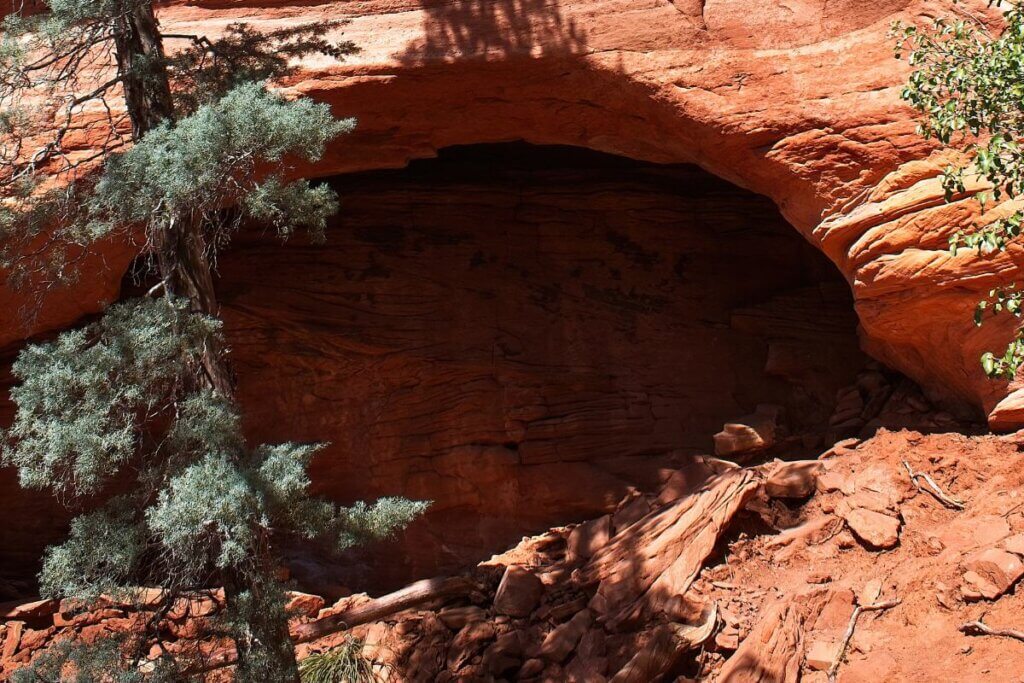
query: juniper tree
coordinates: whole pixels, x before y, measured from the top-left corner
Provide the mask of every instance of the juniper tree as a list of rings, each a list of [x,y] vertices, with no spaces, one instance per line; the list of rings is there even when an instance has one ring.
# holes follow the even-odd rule
[[[970,178],[981,180],[990,188],[973,195],[983,211],[991,201],[1016,200],[1024,194],[1024,4],[1016,0],[989,0],[989,6],[1002,8],[1006,28],[996,35],[976,21],[936,18],[929,27],[895,24],[897,59],[906,54],[914,69],[901,96],[923,115],[918,132],[945,145],[954,145],[963,149],[963,161],[948,166],[941,177],[947,201],[963,199]],[[954,256],[961,248],[973,249],[981,257],[1004,251],[1021,234],[1024,210],[1016,209],[1001,217],[970,229],[957,231],[949,237],[949,250]],[[1024,292],[1015,283],[992,289],[976,308],[974,323],[981,326],[986,316],[1007,313],[1019,319],[1024,313]],[[985,373],[994,378],[1013,379],[1024,360],[1024,329],[1020,329],[1004,351],[983,353],[981,361]]]
[[[294,681],[297,675],[273,549],[283,534],[330,540],[337,549],[391,534],[421,512],[424,504],[393,498],[346,508],[310,496],[306,467],[320,444],[249,445],[244,438],[212,276],[217,255],[241,223],[261,223],[285,237],[302,228],[318,240],[337,203],[329,188],[298,179],[289,159],[316,162],[330,142],[352,129],[353,121],[335,119],[325,105],[276,95],[266,83],[288,71],[290,59],[317,51],[340,58],[354,47],[322,38],[336,24],[314,24],[262,34],[235,24],[219,37],[162,34],[150,0],[46,0],[44,11],[35,15],[20,7],[5,18],[0,51],[0,265],[8,269],[9,280],[31,290],[74,283],[84,257],[103,240],[124,240],[141,252],[150,290],[145,297],[113,304],[97,321],[23,350],[14,365],[16,415],[1,444],[3,461],[16,467],[23,487],[52,490],[70,505],[90,504],[72,523],[67,541],[46,551],[39,583],[45,595],[74,598],[86,605],[102,596],[130,597],[140,586],[163,588],[142,633],[97,647],[64,644],[18,675],[24,680],[53,680],[72,671],[78,680],[182,680],[195,664],[164,655],[155,662],[144,661],[160,620],[175,603],[223,585],[227,606],[220,627],[235,640],[239,681]],[[89,154],[67,148],[69,133],[84,123],[106,132]],[[180,49],[165,53],[164,40],[182,41]]]

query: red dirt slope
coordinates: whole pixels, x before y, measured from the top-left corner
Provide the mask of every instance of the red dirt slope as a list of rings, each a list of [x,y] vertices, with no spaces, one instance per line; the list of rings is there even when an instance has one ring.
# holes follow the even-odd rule
[[[295,596],[297,637],[336,614],[355,627],[299,646],[300,656],[327,649],[352,635],[364,640],[363,654],[377,663],[382,680],[687,681],[827,681],[832,668],[838,681],[1012,681],[1024,670],[1024,644],[1011,638],[961,633],[962,625],[979,620],[991,628],[1024,628],[1024,599],[1014,585],[1024,574],[1024,470],[1019,465],[1024,436],[974,436],[883,430],[867,441],[843,441],[817,460],[743,468],[706,458],[675,474],[660,493],[629,495],[615,514],[527,539],[446,588],[446,596],[371,623],[357,624],[367,608],[388,602],[355,595],[327,608],[313,596]],[[132,625],[130,609],[107,609],[69,624],[65,606],[50,604],[14,612],[3,626],[3,669],[9,673],[62,633],[87,636]],[[202,632],[202,620],[171,615],[161,637],[169,648],[183,648]],[[929,476],[939,489],[933,496],[923,476],[913,485],[906,467]],[[857,605],[862,608],[842,658],[840,652]],[[231,653],[204,643],[217,661],[230,661]],[[209,675],[228,678],[231,669],[221,667]]]

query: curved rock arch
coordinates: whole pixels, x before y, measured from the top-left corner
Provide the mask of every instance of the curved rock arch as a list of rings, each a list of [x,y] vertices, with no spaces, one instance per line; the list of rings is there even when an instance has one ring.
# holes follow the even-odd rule
[[[363,49],[341,66],[323,58],[306,60],[286,86],[332,104],[337,114],[361,119],[357,132],[334,147],[310,175],[327,176],[362,170],[400,167],[454,145],[520,140],[532,143],[570,145],[658,163],[691,162],[739,186],[770,197],[793,226],[836,264],[853,290],[865,350],[965,409],[983,409],[994,428],[1024,425],[1024,404],[1011,385],[988,382],[977,365],[980,352],[1004,344],[1011,334],[1008,320],[974,328],[970,314],[980,294],[1020,268],[1020,247],[985,262],[966,252],[953,259],[944,251],[948,232],[977,218],[967,202],[946,205],[937,179],[945,159],[915,134],[913,115],[898,99],[907,67],[893,59],[887,29],[893,18],[915,21],[937,12],[934,1],[891,0],[866,7],[859,0],[799,1],[790,15],[777,2],[769,10],[732,0],[585,0],[552,4],[538,0],[502,0],[443,3],[423,0],[364,0],[340,4],[214,2],[170,3],[159,13],[166,29],[176,32],[207,32],[241,19],[265,27],[325,18],[350,18],[343,34]],[[61,327],[117,298],[122,275],[134,254],[112,250],[90,266],[93,270],[73,298],[57,293],[31,330],[0,327],[0,344],[15,342],[33,332]],[[939,10],[981,11],[984,0],[957,5],[945,0]],[[0,305],[14,311],[19,296],[0,288]]]
[[[194,4],[170,3],[159,12],[164,27],[175,32],[213,32],[233,21],[246,21],[258,28],[328,18],[348,21],[341,31],[362,50],[342,65],[322,57],[306,60],[287,86],[333,104],[337,114],[357,116],[362,124],[355,135],[340,142],[310,174],[325,175],[401,165],[452,145],[513,140],[578,146],[653,162],[691,162],[742,187],[771,197],[794,227],[835,262],[853,288],[865,350],[963,409],[983,409],[992,427],[1006,429],[1024,424],[1024,399],[1017,384],[990,382],[979,371],[977,359],[983,350],[1000,348],[1012,335],[1011,320],[994,321],[979,329],[970,324],[973,305],[991,285],[1012,278],[1023,256],[1019,247],[985,261],[968,252],[952,258],[944,250],[948,233],[977,218],[968,201],[945,206],[937,178],[945,159],[915,134],[914,114],[898,100],[907,66],[893,59],[888,29],[892,20],[921,21],[940,13],[984,17],[985,2],[898,0],[867,4],[854,1],[760,5],[731,0],[472,0],[464,3],[435,0],[377,0],[332,4],[208,0]],[[73,300],[56,294],[29,331],[10,324],[0,334],[0,343],[10,343],[39,330],[59,327],[115,298],[121,273],[132,255],[121,250],[91,264],[95,277]],[[19,296],[0,288],[0,305],[16,310]]]
[[[794,227],[834,261],[853,288],[865,349],[961,408],[983,409],[995,429],[1024,424],[1024,402],[1009,384],[987,381],[977,365],[980,352],[1004,344],[1011,334],[1010,321],[994,321],[977,330],[971,323],[971,310],[982,292],[1016,272],[1023,254],[1019,248],[984,262],[968,252],[952,259],[944,250],[948,233],[977,218],[969,202],[945,205],[937,177],[947,159],[915,134],[914,114],[898,99],[907,67],[893,58],[888,29],[892,20],[923,21],[937,14],[961,14],[996,21],[980,1],[957,4],[907,0],[775,3],[763,7],[733,0],[595,0],[553,3],[535,0],[357,2],[340,6],[268,4],[249,6],[215,1],[189,6],[170,6],[161,16],[166,24],[197,29],[239,18],[267,25],[325,17],[349,19],[343,33],[363,50],[341,66],[311,59],[288,84],[295,90],[332,103],[338,113],[360,118],[359,132],[339,144],[313,173],[320,175],[401,165],[450,145],[511,140],[579,146],[652,162],[691,162],[742,187],[771,197]]]

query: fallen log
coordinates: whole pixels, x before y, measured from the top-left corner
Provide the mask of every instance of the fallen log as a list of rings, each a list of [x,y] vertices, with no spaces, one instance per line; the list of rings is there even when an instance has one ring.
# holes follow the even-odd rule
[[[301,643],[312,641],[333,633],[349,629],[355,626],[383,619],[393,614],[437,600],[446,601],[467,598],[480,589],[477,583],[466,577],[439,577],[419,581],[397,591],[380,597],[345,611],[291,627],[291,634],[294,642]]]

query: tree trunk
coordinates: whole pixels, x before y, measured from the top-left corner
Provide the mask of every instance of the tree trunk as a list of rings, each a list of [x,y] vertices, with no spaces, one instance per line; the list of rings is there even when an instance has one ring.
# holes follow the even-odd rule
[[[437,600],[449,601],[468,597],[480,590],[479,586],[468,578],[459,576],[448,578],[437,578],[418,581],[400,590],[373,600],[349,610],[295,626],[291,631],[292,639],[297,643],[309,642],[339,631],[346,630],[355,626],[383,619],[393,614]]]
[[[287,617],[283,611],[272,607],[264,601],[262,592],[273,588],[260,581],[250,582],[237,571],[229,571],[224,579],[225,599],[229,612],[245,619],[244,629],[236,628],[232,635],[237,656],[235,678],[240,683],[299,683],[294,646],[289,634]]]
[[[132,123],[133,137],[136,141],[162,121],[174,118],[174,107],[167,70],[163,63],[164,53],[157,22],[151,3],[140,3],[135,9],[120,19],[114,38],[118,71],[121,75],[127,111]]]
[[[115,38],[118,68],[122,75],[126,107],[132,122],[133,140],[137,141],[162,122],[174,120],[175,113],[161,37],[151,3],[144,2],[124,18]],[[192,311],[216,317],[219,312],[212,270],[212,252],[207,242],[203,217],[190,213],[181,213],[151,236],[159,272],[167,295],[187,297]],[[247,614],[246,631],[237,633],[236,642],[239,679],[272,683],[299,683],[292,642],[288,636],[286,619],[278,623],[273,614],[254,614],[245,606],[252,601],[243,595],[247,591],[254,593],[270,588],[248,581],[239,571],[229,571],[224,581],[226,602],[238,613]],[[208,388],[232,400],[234,396],[234,381],[223,346],[214,344],[202,350],[202,374],[196,377],[197,388]]]
[[[160,275],[164,282],[168,294],[188,298],[191,311],[217,317],[219,312],[210,259],[210,252],[204,234],[202,221],[191,215],[187,214],[175,219],[159,234],[153,236]],[[196,379],[201,387],[208,387],[227,398],[234,398],[234,378],[227,361],[225,350],[215,339],[211,339],[208,346],[202,353],[203,376]]]
[[[115,37],[116,54],[119,71],[122,75],[126,107],[133,127],[133,139],[137,141],[162,122],[175,119],[174,106],[159,27],[151,3],[142,3],[124,18]],[[216,317],[219,313],[211,265],[211,256],[201,219],[189,213],[177,217],[151,238],[155,248],[159,272],[168,294],[188,298],[192,311]],[[233,397],[234,382],[223,348],[216,346],[204,349],[202,358],[203,374],[198,379],[199,387],[206,386],[226,397]]]

